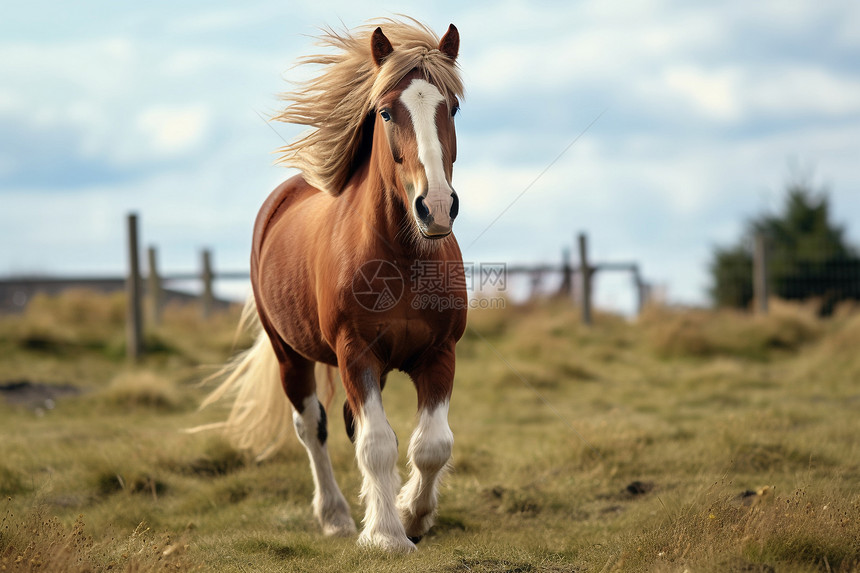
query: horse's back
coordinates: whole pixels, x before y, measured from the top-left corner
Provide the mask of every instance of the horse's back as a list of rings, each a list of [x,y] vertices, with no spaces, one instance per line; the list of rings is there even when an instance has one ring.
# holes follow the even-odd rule
[[[254,227],[252,259],[259,255],[268,232],[276,221],[288,211],[291,206],[313,195],[321,192],[306,182],[302,175],[298,174],[284,181],[270,193],[258,212]]]
[[[316,297],[315,279],[306,262],[317,258],[322,246],[319,242],[321,235],[313,232],[314,220],[321,216],[331,198],[306,182],[300,174],[285,181],[273,190],[260,209],[255,223],[251,259],[251,281],[261,321],[276,347],[285,345],[312,360],[334,364],[335,360],[333,350],[321,339],[317,317],[320,302]]]

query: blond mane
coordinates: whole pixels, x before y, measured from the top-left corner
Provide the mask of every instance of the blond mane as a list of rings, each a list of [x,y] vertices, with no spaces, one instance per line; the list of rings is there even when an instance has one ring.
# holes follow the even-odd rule
[[[352,31],[337,32],[326,28],[318,39],[321,46],[335,49],[335,53],[311,55],[300,59],[298,63],[323,66],[321,74],[282,96],[290,104],[272,119],[308,126],[313,129],[277,151],[282,154],[278,162],[299,169],[310,184],[333,195],[339,194],[351,175],[362,138],[362,128],[377,99],[390,90],[411,70],[417,69],[449,99],[462,96],[463,86],[456,63],[438,49],[440,39],[431,29],[416,20],[406,17],[407,22],[388,18],[373,21]],[[374,62],[371,51],[371,35],[378,25],[395,48],[379,68]]]

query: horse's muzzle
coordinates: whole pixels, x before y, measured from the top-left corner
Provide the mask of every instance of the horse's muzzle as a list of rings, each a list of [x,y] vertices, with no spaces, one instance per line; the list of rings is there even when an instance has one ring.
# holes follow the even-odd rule
[[[453,222],[459,211],[459,198],[453,189],[449,197],[438,200],[429,200],[420,194],[415,200],[414,210],[420,232],[425,237],[431,239],[439,239],[448,236],[452,231]]]

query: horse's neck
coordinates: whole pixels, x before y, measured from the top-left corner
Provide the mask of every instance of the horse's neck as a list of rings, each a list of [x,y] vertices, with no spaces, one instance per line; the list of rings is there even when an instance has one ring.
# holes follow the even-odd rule
[[[404,220],[408,214],[397,194],[396,190],[386,188],[385,179],[372,161],[358,169],[351,179],[344,197],[351,215],[357,217],[359,222],[364,228],[364,235],[370,243],[381,244],[388,249],[405,251],[411,248],[410,235],[404,231]]]

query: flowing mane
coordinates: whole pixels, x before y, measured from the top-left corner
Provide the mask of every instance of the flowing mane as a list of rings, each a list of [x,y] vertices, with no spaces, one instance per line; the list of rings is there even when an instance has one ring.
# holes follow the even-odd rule
[[[408,22],[387,18],[373,21],[352,31],[338,32],[329,28],[318,38],[318,45],[335,49],[335,53],[311,55],[300,59],[298,63],[324,66],[320,74],[281,97],[290,104],[272,119],[280,121],[309,126],[313,129],[279,150],[282,155],[277,162],[301,170],[307,183],[333,195],[339,194],[353,173],[361,148],[366,119],[377,99],[392,88],[410,71],[418,69],[426,80],[436,85],[448,100],[463,95],[463,87],[457,64],[438,49],[440,38],[422,23],[410,18]],[[377,26],[381,27],[395,49],[378,68],[371,57],[371,35]]]

